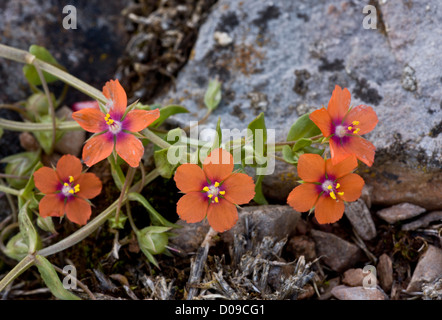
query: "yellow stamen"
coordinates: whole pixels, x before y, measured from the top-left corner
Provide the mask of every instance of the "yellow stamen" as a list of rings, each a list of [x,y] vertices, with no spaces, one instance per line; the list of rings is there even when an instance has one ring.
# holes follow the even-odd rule
[[[336,189],[339,189],[340,188],[340,184],[338,183],[337,182]]]
[[[74,194],[74,190],[72,189],[68,191],[70,192],[68,193]]]
[[[327,189],[331,190],[333,188],[331,187],[333,186],[329,185],[328,184]]]
[[[331,192],[329,193],[331,194],[329,194],[332,199],[336,200],[336,196],[333,191]]]
[[[225,193],[225,191],[219,191],[219,194],[224,195]]]
[[[211,198],[213,197],[213,194],[209,194],[208,197]]]
[[[74,180],[73,176],[69,176],[69,181],[71,184]]]
[[[110,117],[110,114],[106,114],[105,119],[107,122]]]
[[[209,190],[209,188],[207,186],[203,188],[203,191],[208,192]]]
[[[352,124],[357,126],[357,124],[358,126],[360,122],[358,121],[353,121]]]
[[[66,187],[69,187],[69,184],[68,183],[64,183],[65,188]]]
[[[350,131],[352,131],[353,127],[349,126],[348,129]]]
[[[220,184],[217,182],[215,182],[214,185],[214,187],[219,187]]]
[[[215,202],[218,203],[219,201],[218,197],[215,197]]]
[[[357,134],[360,130],[360,128],[357,128],[353,133],[353,134]]]
[[[80,190],[80,186],[78,183],[77,186],[76,184],[74,188],[75,192],[79,192]]]
[[[344,192],[338,192],[339,197],[340,196],[343,196],[344,194]]]

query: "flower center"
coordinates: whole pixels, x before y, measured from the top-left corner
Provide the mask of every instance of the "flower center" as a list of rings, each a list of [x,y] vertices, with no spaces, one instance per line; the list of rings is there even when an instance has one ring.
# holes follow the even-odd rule
[[[348,126],[340,125],[336,126],[335,131],[336,136],[340,137],[341,138],[348,134],[358,134],[359,130],[360,132],[360,128],[358,128],[358,126],[360,123],[359,121],[354,121]]]
[[[219,196],[225,195],[225,191],[224,190],[220,190],[220,186],[219,182],[215,182],[214,184],[204,187],[203,190],[207,195],[207,196],[211,201],[213,203],[218,203],[219,201]]]
[[[117,121],[112,119],[109,113],[107,113],[104,119],[105,119],[106,123],[109,127],[109,131],[114,134],[116,134],[120,132],[122,128],[121,127],[121,122]]]
[[[334,181],[330,180],[327,180],[323,182],[321,186],[324,193],[332,198],[332,199],[337,200],[336,194],[340,196],[344,196],[344,192],[340,192],[336,191],[340,188],[340,184]]]
[[[65,182],[62,187],[61,192],[65,197],[67,197],[76,193],[80,191],[80,185],[78,184],[77,183],[74,187],[74,178],[71,176],[69,176],[69,183]]]

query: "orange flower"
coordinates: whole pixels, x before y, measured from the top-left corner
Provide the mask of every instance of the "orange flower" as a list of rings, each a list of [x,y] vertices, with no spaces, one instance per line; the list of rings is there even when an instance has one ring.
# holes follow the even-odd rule
[[[66,213],[67,219],[80,225],[85,225],[91,215],[91,206],[87,200],[95,197],[101,192],[102,184],[99,178],[94,173],[82,173],[82,166],[81,162],[77,157],[70,155],[63,155],[58,162],[56,169],[45,167],[38,169],[34,174],[35,185],[42,193],[46,194],[41,200],[39,204],[39,214],[44,218],[50,216],[61,217]]]
[[[178,167],[175,174],[174,179],[178,188],[185,194],[177,203],[177,212],[181,219],[189,223],[195,223],[201,221],[207,216],[208,221],[212,228],[219,232],[223,232],[233,227],[236,223],[238,219],[236,204],[246,204],[254,197],[255,191],[255,186],[251,177],[245,174],[232,172],[234,167],[233,158],[230,153],[222,149],[216,149],[205,159],[202,170],[197,164],[184,164]]]
[[[325,137],[330,137],[329,141],[332,160],[335,165],[350,155],[354,155],[360,160],[369,166],[373,164],[376,146],[359,136],[365,134],[374,129],[378,122],[377,116],[375,112],[371,107],[364,105],[360,105],[350,109],[351,94],[346,88],[342,89],[336,84],[327,108],[322,108],[311,113],[310,118],[319,128]]]
[[[298,175],[305,182],[292,190],[287,199],[288,204],[298,211],[303,212],[315,208],[315,217],[320,224],[332,223],[338,221],[343,215],[345,207],[344,201],[349,202],[355,201],[360,197],[364,184],[364,180],[357,174],[351,173],[357,166],[357,159],[353,156],[348,157],[334,166],[330,159],[326,160],[320,156],[315,154],[304,154],[300,156],[298,163]]]
[[[125,92],[118,80],[109,80],[103,88],[103,94],[108,100],[106,106],[106,114],[95,108],[87,108],[74,112],[72,116],[84,130],[94,133],[101,133],[87,141],[84,147],[82,156],[84,161],[89,167],[106,158],[112,153],[114,146],[118,155],[132,167],[138,167],[141,158],[144,152],[144,148],[140,140],[135,137],[132,133],[138,132],[144,129],[157,119],[160,115],[159,108],[151,111],[141,110],[132,110],[126,113],[127,101],[127,97]]]

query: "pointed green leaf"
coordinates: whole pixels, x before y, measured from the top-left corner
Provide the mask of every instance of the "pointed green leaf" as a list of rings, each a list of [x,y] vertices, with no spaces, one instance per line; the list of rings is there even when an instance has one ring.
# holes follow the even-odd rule
[[[300,117],[297,120],[292,126],[289,131],[287,138],[287,141],[294,141],[298,140],[302,138],[307,138],[315,136],[320,134],[321,132],[319,128],[315,125],[313,121],[310,120],[309,115],[311,114],[305,114]]]
[[[28,206],[31,201],[27,201],[20,209],[18,215],[18,219],[20,231],[24,240],[28,246],[29,253],[34,253],[41,248],[41,241],[39,236],[29,216]]]
[[[289,163],[294,164],[298,163],[295,161],[292,149],[289,145],[285,145],[282,150],[283,159]]]
[[[163,149],[159,150],[158,150],[154,152],[154,159],[156,168],[162,177],[169,179],[171,178],[178,164],[171,164],[168,160],[168,152],[171,147]],[[172,146],[172,148],[176,149],[176,147]]]
[[[150,214],[151,219],[154,224],[158,224],[169,227],[175,227],[175,224],[172,223],[168,221],[159,213],[155,210],[147,200],[147,199],[140,194],[138,193],[132,192],[128,194],[128,199],[131,201],[136,201],[138,202],[145,207]]]
[[[295,152],[311,145],[312,144],[312,140],[310,139],[302,138],[298,140],[297,141],[293,147],[293,151]]]
[[[59,278],[54,268],[50,262],[44,257],[37,254],[35,258],[35,263],[43,280],[48,288],[49,288],[52,294],[59,299],[64,300],[81,300],[81,299],[69,291],[64,288],[62,283]]]
[[[43,47],[35,45],[31,45],[29,52],[34,55],[39,59],[52,65],[58,67],[62,67],[56,60],[49,52],[48,50]],[[31,84],[36,86],[42,84],[39,76],[34,66],[30,65],[26,65],[23,67],[23,71],[26,78]],[[47,83],[51,83],[59,79],[55,76],[50,74],[43,71],[43,75]]]
[[[219,104],[221,100],[222,96],[221,88],[222,84],[222,83],[215,79],[216,80],[210,80],[209,83],[208,87],[205,94],[204,101],[204,102],[206,106],[209,110],[214,110]]]
[[[189,112],[185,107],[178,105],[169,105],[159,109],[160,110],[160,114],[159,118],[154,121],[150,126],[151,127],[155,128],[159,126],[172,115],[183,113],[187,113]]]

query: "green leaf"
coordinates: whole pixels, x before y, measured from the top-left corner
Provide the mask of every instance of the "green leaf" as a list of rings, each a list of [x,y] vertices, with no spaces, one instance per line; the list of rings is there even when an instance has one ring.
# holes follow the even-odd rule
[[[170,148],[177,149],[177,147],[173,146],[171,147],[155,151],[154,154],[154,160],[156,168],[162,177],[169,179],[171,178],[178,164],[171,164],[168,160],[168,152]]]
[[[289,163],[294,164],[298,163],[297,162],[294,158],[294,155],[292,149],[289,145],[284,145],[282,151],[283,159]]]
[[[325,150],[324,149],[314,148],[316,147],[306,146],[308,147],[304,147],[303,149],[305,153],[311,153],[321,155],[323,154]]]
[[[46,94],[45,94],[41,92],[37,92],[32,95],[27,99],[26,103],[25,108],[28,114],[32,119],[36,119],[49,113],[49,102],[47,97]],[[56,100],[54,94],[50,93],[50,95],[52,102],[55,107],[56,104]]]
[[[168,227],[175,227],[175,224],[172,223],[167,220],[151,206],[151,205],[141,194],[133,192],[132,192],[128,194],[128,199],[131,201],[136,201],[146,208],[150,215],[151,219],[154,224],[159,224]]]
[[[307,138],[315,136],[320,134],[321,132],[319,128],[315,125],[313,121],[310,120],[309,115],[311,114],[305,114],[300,117],[297,120],[292,126],[289,131],[287,138],[287,141],[294,141],[298,140],[302,138]]]
[[[311,145],[312,144],[312,140],[310,139],[302,138],[298,140],[297,141],[293,147],[293,151],[295,152]]]
[[[61,66],[56,60],[49,52],[48,50],[43,47],[35,45],[31,45],[29,52],[37,58],[54,66],[61,68]],[[42,84],[39,76],[36,69],[33,65],[24,65],[23,70],[24,74],[29,83],[36,86]],[[55,76],[50,74],[43,71],[42,70],[44,78],[47,83],[51,83],[59,79]]]
[[[50,232],[55,235],[56,234],[57,234],[55,227],[53,223],[52,217],[48,217],[44,218],[40,216],[38,216],[37,219],[37,226],[43,230],[49,232]]]
[[[256,180],[255,187],[255,195],[253,199],[254,201],[260,205],[264,205],[269,203],[268,202],[265,197],[262,191],[262,180],[264,176],[262,175],[258,175]]]
[[[253,142],[257,138],[257,134],[261,134],[262,131],[262,139],[264,143],[267,141],[267,133],[264,114],[262,111],[256,118],[249,123],[248,128],[251,131],[248,131],[248,137],[253,136]]]
[[[42,247],[41,240],[29,216],[28,207],[30,201],[27,201],[20,209],[18,215],[18,221],[21,234],[28,247],[29,253],[33,254]]]
[[[36,131],[38,132],[33,132],[34,135],[45,152],[47,154],[49,154],[51,150],[52,140],[52,131]],[[43,123],[52,123],[52,119],[50,115],[45,115],[40,117],[38,122]],[[56,138],[55,140],[56,142],[63,136],[64,132],[59,130],[57,131],[56,132]],[[58,125],[60,121],[59,119],[56,119],[56,125]]]
[[[150,127],[155,128],[159,126],[167,119],[171,116],[176,114],[185,113],[189,113],[189,112],[185,107],[178,105],[169,105],[159,109],[160,110],[160,114],[159,118],[154,121],[150,126]]]
[[[214,142],[210,150],[211,151],[215,149],[221,148],[222,142],[222,131],[220,125],[221,121],[221,117],[219,117],[216,128],[216,133],[215,137]]]
[[[17,176],[26,176],[30,175],[34,166],[39,162],[40,154],[37,150],[36,152],[26,152],[20,153],[10,156],[3,158],[0,162],[3,163],[7,163],[4,173]],[[24,179],[17,179],[7,178],[6,180],[10,186],[17,189],[21,189],[27,185],[28,181]]]
[[[4,250],[4,254],[5,254],[9,257],[18,261],[21,261],[28,254],[29,250],[29,248],[26,242],[21,233],[19,233],[10,238],[10,239],[6,245],[6,249]]]
[[[220,102],[222,97],[222,94],[221,89],[222,83],[215,79],[209,81],[209,84],[205,94],[204,101],[204,103],[209,110],[213,110],[216,109]]]
[[[59,299],[64,300],[81,300],[81,299],[69,291],[64,288],[62,283],[59,278],[54,268],[50,262],[44,257],[40,255],[36,255],[35,259],[35,263],[43,280],[48,288],[49,288],[52,294]]]
[[[31,209],[34,204],[35,199],[33,190],[34,190],[35,185],[34,178],[33,174],[31,174],[22,192],[21,198],[25,200],[25,201],[30,200],[31,200],[30,207]],[[39,160],[33,167],[30,173],[32,172],[33,173],[41,167],[43,166],[41,162]]]
[[[143,248],[153,255],[160,254],[164,252],[168,243],[168,237],[167,233],[172,227],[150,226],[137,232],[137,237],[140,247]]]

